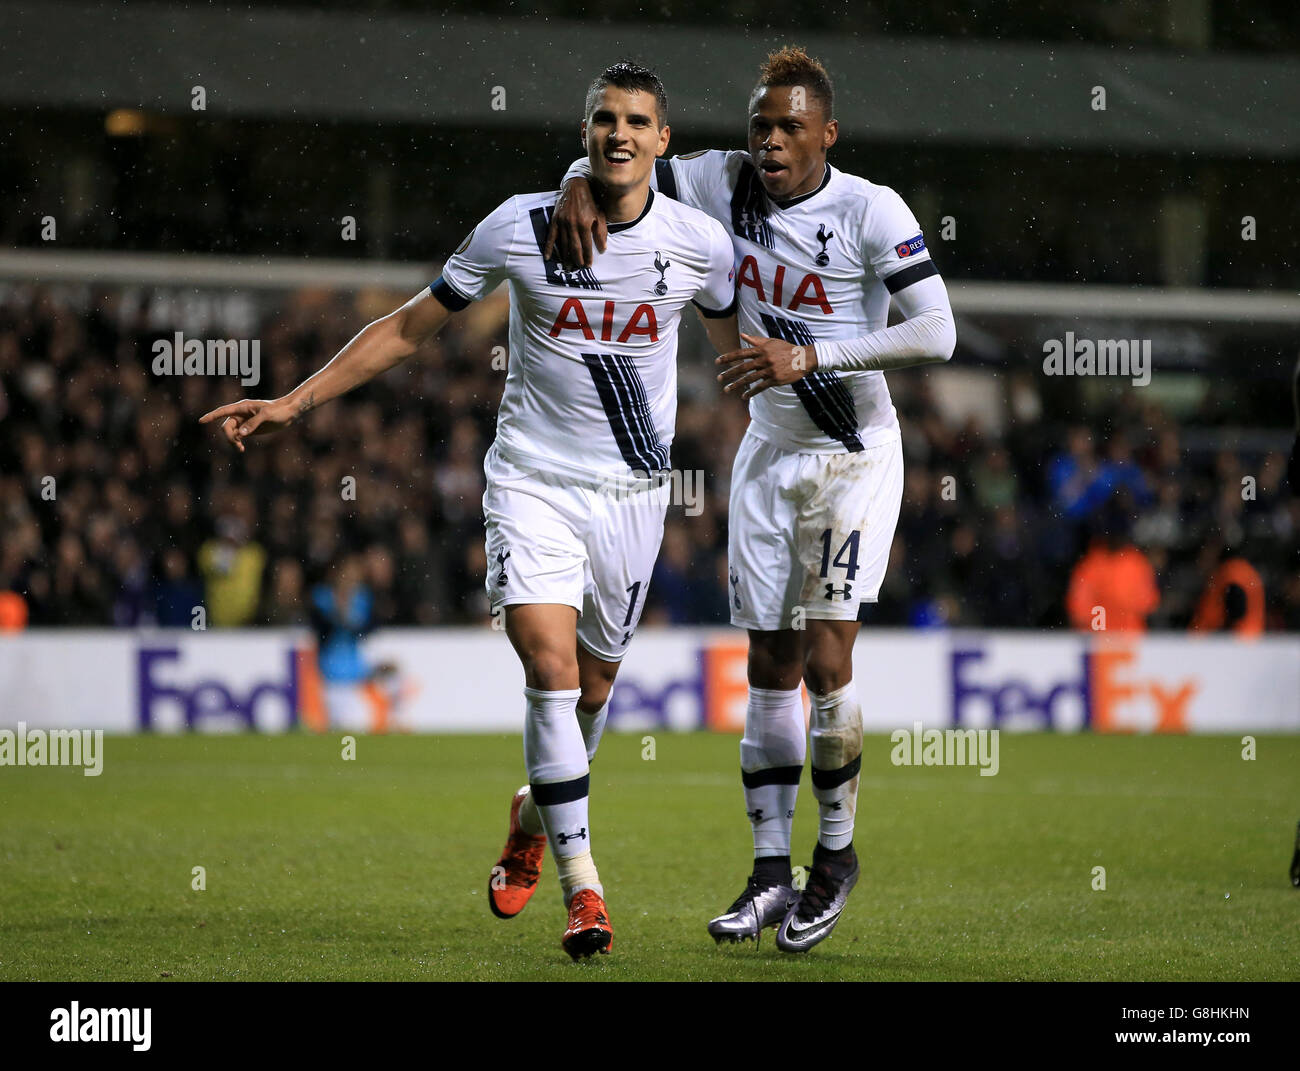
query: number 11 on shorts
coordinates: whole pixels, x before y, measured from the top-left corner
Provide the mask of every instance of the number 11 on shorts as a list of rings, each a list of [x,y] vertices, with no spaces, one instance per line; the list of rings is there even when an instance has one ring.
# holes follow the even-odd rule
[[[631,628],[637,605],[639,594],[644,582],[638,581],[624,590],[631,594],[623,626],[625,630],[621,645],[626,645],[630,640],[632,635]]]

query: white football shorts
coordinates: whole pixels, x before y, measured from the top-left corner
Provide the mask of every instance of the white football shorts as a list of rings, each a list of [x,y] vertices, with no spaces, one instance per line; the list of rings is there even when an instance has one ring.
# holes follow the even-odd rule
[[[901,505],[903,486],[902,441],[897,438],[862,451],[830,454],[789,452],[758,437],[748,430],[734,459],[729,506],[729,596],[732,624],[749,630],[774,631],[798,627],[800,618],[855,620],[861,602],[876,602],[883,581]]]
[[[671,494],[667,487],[624,490],[556,475],[505,459],[493,443],[484,460],[486,487],[483,500],[488,565],[486,587],[494,613],[508,605],[550,603],[573,606],[579,613],[577,632],[581,645],[602,660],[621,661],[641,615],[664,530],[664,521]]]

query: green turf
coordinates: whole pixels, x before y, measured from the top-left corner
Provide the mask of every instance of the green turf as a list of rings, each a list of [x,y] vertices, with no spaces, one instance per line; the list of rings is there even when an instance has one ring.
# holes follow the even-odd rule
[[[856,841],[864,873],[835,936],[802,958],[780,954],[766,935],[761,946],[715,947],[703,927],[740,889],[749,866],[749,832],[741,804],[736,737],[657,734],[655,761],[643,760],[640,736],[608,734],[593,772],[594,847],[616,931],[614,954],[573,965],[558,947],[564,917],[550,859],[534,902],[514,921],[492,918],[485,897],[489,872],[503,841],[510,794],[523,781],[520,740],[502,736],[359,738],[356,761],[342,761],[338,736],[107,737],[104,773],[93,779],[74,769],[0,767],[0,979],[1300,979],[1300,896],[1286,876],[1300,804],[1300,738],[1260,737],[1256,761],[1242,760],[1240,738],[1109,737],[1002,734],[1000,774],[981,778],[973,768],[894,767],[885,737],[866,739]],[[807,861],[815,835],[816,808],[805,778],[796,830],[796,862]],[[191,889],[192,867],[206,867],[206,892]],[[1094,866],[1106,867],[1106,891],[1092,891]]]

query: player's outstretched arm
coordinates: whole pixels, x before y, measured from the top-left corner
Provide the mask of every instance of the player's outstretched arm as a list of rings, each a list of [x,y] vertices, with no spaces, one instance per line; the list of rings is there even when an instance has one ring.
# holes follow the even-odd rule
[[[241,452],[245,450],[244,440],[251,435],[268,434],[288,427],[312,410],[368,381],[410,357],[424,341],[436,334],[450,316],[450,310],[426,290],[393,312],[369,324],[326,365],[289,393],[277,399],[246,399],[222,406],[203,415],[199,423],[218,423],[227,440]]]

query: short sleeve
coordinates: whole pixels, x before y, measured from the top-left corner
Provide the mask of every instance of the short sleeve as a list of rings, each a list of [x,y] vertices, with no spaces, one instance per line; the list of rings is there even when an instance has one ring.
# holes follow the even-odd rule
[[[863,239],[863,255],[892,295],[915,282],[939,274],[926,245],[919,223],[901,197],[892,189],[885,187],[874,199],[868,209]]]
[[[565,173],[562,180],[562,185],[575,178],[581,178],[589,180],[593,170],[587,157],[583,156],[578,158],[573,162]]]
[[[444,265],[442,275],[431,286],[434,296],[454,312],[490,294],[504,280],[516,221],[515,198],[510,198],[481,221],[469,234]]]
[[[733,244],[722,226],[712,221],[709,229],[710,241],[710,259],[704,282],[695,296],[694,301],[706,317],[720,318],[732,315],[736,308],[736,298]]]
[[[690,206],[706,210],[711,198],[719,188],[727,183],[727,169],[729,152],[721,150],[704,150],[697,152],[656,161],[655,174],[658,190],[668,196]]]

